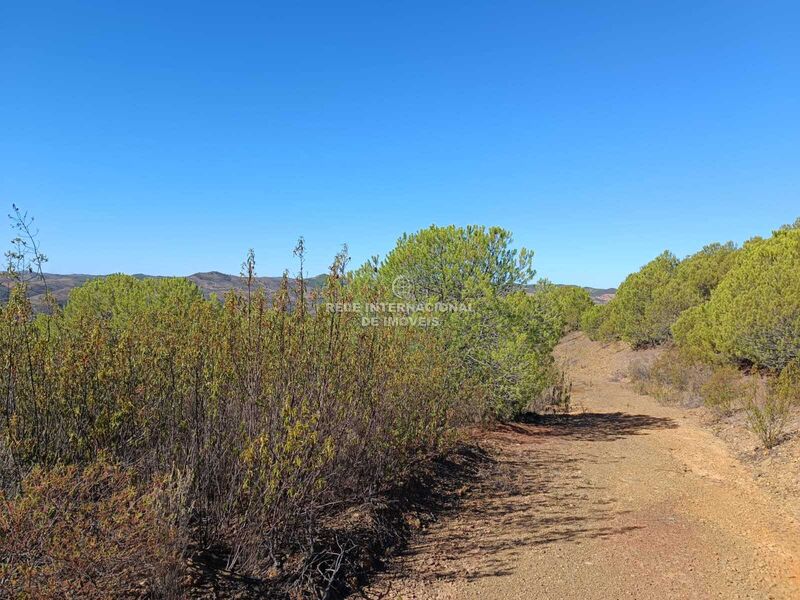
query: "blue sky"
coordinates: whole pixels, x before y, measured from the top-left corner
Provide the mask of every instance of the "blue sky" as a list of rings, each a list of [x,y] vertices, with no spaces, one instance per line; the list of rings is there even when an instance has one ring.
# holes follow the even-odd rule
[[[713,240],[743,240],[800,217],[800,6],[789,2],[415,2],[9,2],[0,9],[0,206],[16,203],[36,215],[51,272],[186,274],[203,270],[237,271],[247,248],[255,247],[261,274],[277,274],[294,263],[290,252],[298,235],[306,236],[311,271],[322,272],[341,244],[348,243],[355,263],[390,250],[400,233],[435,224],[498,224],[513,231],[518,244],[534,249],[538,273],[555,281],[610,287],[666,247],[682,256]]]

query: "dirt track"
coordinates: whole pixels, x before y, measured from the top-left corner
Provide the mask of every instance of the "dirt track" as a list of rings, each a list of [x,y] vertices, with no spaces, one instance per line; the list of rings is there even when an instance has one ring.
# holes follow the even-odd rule
[[[637,395],[617,380],[630,355],[620,346],[604,347],[576,334],[563,341],[557,352],[567,365],[575,385],[573,396],[574,414],[544,419],[537,423],[507,425],[488,433],[483,443],[497,460],[496,471],[473,491],[456,514],[443,518],[416,536],[408,550],[362,594],[366,598],[409,599],[581,599],[800,598],[800,527],[789,510],[759,487],[750,472],[733,458],[721,441],[700,426],[682,409],[661,406],[649,397]]]

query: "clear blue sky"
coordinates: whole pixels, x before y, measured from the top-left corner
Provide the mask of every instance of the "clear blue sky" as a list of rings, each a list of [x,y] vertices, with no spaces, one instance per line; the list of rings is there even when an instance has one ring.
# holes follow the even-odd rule
[[[760,235],[800,215],[800,14],[797,2],[598,2],[410,1],[328,2],[63,2],[7,0],[0,8],[0,207],[14,202],[36,214],[52,272],[187,274],[203,270],[237,271],[248,246],[256,249],[261,274],[277,274],[294,263],[290,252],[298,235],[306,236],[311,271],[322,272],[341,243],[348,242],[355,263],[389,250],[400,233],[435,224],[496,224],[512,229],[519,244],[535,249],[538,274],[558,281],[609,287],[666,247],[683,256],[708,242]]]

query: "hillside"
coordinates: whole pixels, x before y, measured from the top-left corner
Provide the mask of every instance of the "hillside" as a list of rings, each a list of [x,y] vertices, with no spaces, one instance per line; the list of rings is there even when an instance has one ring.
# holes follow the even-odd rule
[[[241,276],[212,271],[192,274],[186,277],[200,288],[207,298],[214,294],[221,297],[230,290],[246,291],[246,280]],[[47,288],[52,292],[59,304],[64,305],[67,301],[71,290],[82,285],[88,281],[102,276],[98,275],[76,274],[45,274]],[[41,306],[44,300],[45,286],[39,279],[29,282],[30,290],[29,295],[34,306]],[[256,277],[256,287],[265,289],[269,296],[279,289],[282,277]],[[318,275],[307,279],[308,286],[313,289],[322,286],[325,275]],[[8,287],[3,284],[0,288],[0,301],[6,301],[8,294]],[[133,277],[142,278],[158,277],[142,274],[137,274]]]
[[[597,304],[606,304],[612,300],[616,293],[616,288],[596,288],[585,286],[578,286],[585,290],[586,290],[593,301]],[[528,293],[532,293],[535,289],[537,284],[532,284],[524,287]],[[572,287],[572,284],[555,284],[556,286],[563,287]]]
[[[217,271],[195,273],[186,277],[200,288],[206,297],[216,294],[219,298],[232,289],[242,291],[246,290],[246,281],[241,276],[222,273]],[[71,290],[82,285],[88,281],[103,276],[99,275],[77,274],[49,274],[45,274],[47,287],[54,295],[58,303],[64,306]],[[605,304],[613,298],[615,291],[614,287],[606,289],[587,287],[583,287],[597,304]],[[282,278],[274,276],[256,277],[256,287],[264,288],[269,296],[278,290]],[[30,284],[30,297],[34,306],[42,306],[45,290],[44,284],[38,280],[32,280]],[[324,282],[325,275],[322,274],[308,278],[307,282],[311,289],[321,287]],[[8,287],[0,284],[0,301],[6,301],[8,293]],[[143,274],[134,274],[138,278],[159,277]],[[527,286],[528,291],[532,291],[534,286]]]

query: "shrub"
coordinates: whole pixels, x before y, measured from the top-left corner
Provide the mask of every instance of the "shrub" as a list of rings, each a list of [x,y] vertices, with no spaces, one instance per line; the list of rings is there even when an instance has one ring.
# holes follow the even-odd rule
[[[800,229],[791,227],[778,230],[768,239],[755,238],[747,242],[737,254],[733,265],[703,307],[683,314],[673,327],[677,341],[690,352],[696,355],[780,370],[795,357],[800,355]]]
[[[638,392],[650,395],[665,402],[676,403],[681,403],[687,406],[698,406],[702,401],[702,388],[711,375],[710,368],[706,365],[692,360],[673,347],[668,349],[657,357],[649,362],[638,360],[631,361],[629,368],[629,375]]]
[[[255,258],[251,253],[245,263],[246,293],[229,293],[221,303],[204,299],[196,287],[181,279],[142,280],[122,275],[95,280],[74,291],[66,307],[34,318],[24,282],[14,286],[0,314],[0,481],[9,492],[10,509],[3,520],[7,575],[23,593],[76,595],[71,581],[86,595],[125,596],[132,577],[156,590],[163,567],[175,558],[170,541],[162,543],[165,554],[140,558],[140,549],[155,545],[161,516],[184,547],[214,549],[234,574],[263,581],[271,577],[284,594],[314,595],[314,584],[336,566],[337,555],[320,550],[321,537],[337,538],[326,529],[343,510],[358,510],[408,480],[414,466],[447,448],[453,426],[476,416],[512,418],[543,393],[555,378],[551,352],[562,330],[552,306],[520,289],[530,271],[530,254],[510,248],[510,234],[496,228],[433,228],[405,238],[382,266],[348,274],[345,252],[335,258],[323,289],[310,292],[302,275],[291,285],[287,275],[272,299],[255,286]],[[470,303],[470,310],[444,314],[439,327],[363,326],[361,311],[335,308],[392,299],[391,280],[403,270],[426,277],[412,281],[424,307],[436,300]],[[19,540],[16,531],[47,530],[45,516],[69,545],[87,545],[72,557],[52,561],[54,540]],[[110,514],[120,511],[119,532],[104,523],[94,532],[85,513]],[[75,572],[93,561],[94,545],[110,557],[86,568],[94,583],[88,584]],[[68,487],[77,493],[59,510],[52,500]],[[174,491],[161,503],[160,482]],[[287,565],[296,569],[296,578],[275,569]],[[129,546],[114,536],[130,535]],[[302,265],[303,243],[297,249]]]
[[[187,483],[180,510],[190,511],[193,528],[184,533],[202,546],[214,545],[230,556],[230,568],[256,577],[287,556],[311,552],[318,526],[342,507],[357,505],[402,480],[413,463],[444,446],[455,396],[450,364],[438,337],[414,327],[364,328],[356,314],[299,309],[287,279],[271,303],[260,289],[241,297],[231,293],[222,305],[195,295],[194,288],[172,281],[151,282],[118,276],[94,282],[74,294],[77,304],[34,321],[21,288],[0,311],[0,387],[3,399],[0,427],[14,470],[3,479],[18,479],[24,468],[40,464],[44,470],[65,463],[85,465],[106,454],[114,464],[131,465],[131,476],[144,481],[170,473],[176,464],[185,471]],[[330,303],[353,301],[340,258],[335,262],[323,298]]]
[[[765,382],[755,378],[746,397],[745,408],[750,428],[757,436],[766,449],[770,449],[778,444],[784,436],[791,412],[792,402],[791,397],[781,392],[780,388],[773,381]]]
[[[637,348],[664,341],[668,336],[668,329],[664,329],[662,316],[654,310],[654,299],[662,288],[669,282],[678,264],[677,259],[670,252],[664,252],[635,273],[628,276],[619,287],[615,296],[607,307],[611,327],[615,335]]]
[[[564,328],[559,304],[546,294],[525,295],[523,287],[533,275],[531,251],[512,249],[511,233],[496,227],[431,227],[410,235],[404,235],[382,263],[367,263],[354,276],[354,288],[394,302],[403,301],[427,306],[440,302],[464,304],[469,310],[436,314],[440,324],[431,333],[437,336],[453,370],[452,380],[468,400],[458,409],[476,419],[494,418],[507,419],[520,414],[532,400],[541,394],[552,378],[552,351]],[[404,298],[392,297],[388,292],[399,277],[409,284]]]
[[[545,280],[540,280],[535,287],[534,294],[540,297],[544,303],[550,304],[561,322],[562,333],[567,333],[579,329],[584,314],[595,306],[588,292],[582,287],[566,285],[557,286]]]
[[[744,391],[742,377],[738,369],[728,364],[714,369],[708,380],[701,386],[700,391],[705,405],[719,413],[726,414],[732,412],[737,404],[741,400]]]
[[[545,388],[544,392],[531,405],[529,409],[536,412],[569,413],[571,407],[572,391],[572,382],[568,380],[567,376],[565,371],[559,368],[554,368],[551,384]]]
[[[711,244],[680,262],[670,252],[665,252],[625,279],[605,311],[591,316],[584,324],[595,337],[614,337],[623,339],[636,348],[661,343],[670,338],[673,324],[682,313],[705,302],[730,268],[736,255],[735,246],[730,242],[726,244]]]
[[[51,599],[73,597],[102,599],[121,596],[175,598],[183,597],[181,590],[185,568],[182,560],[183,542],[170,518],[162,512],[159,487],[154,485],[144,492],[138,490],[129,472],[99,460],[85,468],[62,466],[51,469],[36,468],[23,480],[24,495],[9,499],[0,497],[0,577],[4,591],[13,597]]]
[[[789,405],[796,405],[800,404],[800,357],[797,357],[788,363],[781,371],[776,381],[776,393],[782,397]]]
[[[469,226],[465,227],[448,226],[440,227],[432,226],[412,234],[404,234],[380,266],[380,279],[389,284],[396,276],[402,276],[410,282],[415,295],[414,300],[461,301],[473,297],[481,297],[488,289],[499,295],[512,293],[531,280],[535,273],[532,267],[533,252],[523,248],[518,250],[512,247],[512,236],[510,232],[498,227]]]
[[[617,337],[612,309],[607,305],[595,305],[584,312],[581,317],[581,328],[592,340],[599,341],[609,341]]]

